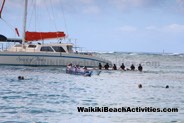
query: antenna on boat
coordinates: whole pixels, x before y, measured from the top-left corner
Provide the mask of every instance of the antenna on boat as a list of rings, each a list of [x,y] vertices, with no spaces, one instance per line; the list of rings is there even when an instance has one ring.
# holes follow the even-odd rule
[[[77,39],[74,39],[75,43],[75,51],[77,51]]]
[[[25,44],[26,34],[26,28],[27,16],[27,12],[28,0],[25,0],[24,13],[23,26],[23,30],[22,43],[22,48]]]

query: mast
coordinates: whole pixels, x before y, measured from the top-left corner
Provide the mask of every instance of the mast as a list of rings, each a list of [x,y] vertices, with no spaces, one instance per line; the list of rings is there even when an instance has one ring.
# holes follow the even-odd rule
[[[27,12],[28,0],[25,0],[24,13],[23,27],[23,31],[22,42],[22,48],[25,44],[26,32],[26,28],[27,16]]]

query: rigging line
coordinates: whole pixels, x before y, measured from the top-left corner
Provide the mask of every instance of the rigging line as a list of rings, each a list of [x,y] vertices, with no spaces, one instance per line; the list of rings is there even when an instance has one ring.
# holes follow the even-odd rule
[[[14,26],[13,26],[6,21],[2,18],[1,18],[3,22],[4,22],[8,25],[6,26],[9,26],[11,30],[12,29],[14,32]]]
[[[54,18],[56,17],[53,10],[53,3],[51,1],[53,0],[48,1],[50,2],[51,8],[52,9],[47,8],[47,10],[49,14],[49,19],[50,21],[49,22],[54,22],[54,27],[57,31],[58,30],[56,24],[56,22]],[[57,38],[58,41],[60,39],[58,35]],[[53,15],[53,16],[52,17],[52,15]],[[53,20],[54,21],[52,21],[52,20]]]
[[[34,4],[33,0],[32,0],[30,4],[32,4],[33,5],[30,16],[30,20],[29,18],[30,21],[28,25],[28,28],[30,28],[31,22],[33,17],[33,13],[35,8],[33,7],[35,7]]]
[[[66,35],[68,36],[69,35],[67,25],[65,15],[64,9],[63,8],[61,4],[61,8],[64,20],[64,23],[66,31]]]
[[[37,28],[37,1],[35,0],[34,7],[35,10],[34,13],[35,11],[34,16],[34,20],[35,18],[34,22],[35,26],[34,24],[35,28],[34,29],[36,32]]]
[[[52,15],[53,15],[55,19],[56,17],[54,13],[52,0],[50,0],[51,8]],[[56,22],[54,22],[55,29],[58,30],[56,24]]]
[[[49,19],[48,17],[49,28],[52,28],[51,24],[52,25],[51,23],[52,21],[51,13],[48,6],[46,6],[46,8],[48,15]],[[51,30],[50,29],[50,31],[51,31]]]
[[[17,28],[16,28],[5,20],[5,19],[2,18],[2,13],[5,3],[6,0],[3,0],[2,6],[0,10],[0,18],[8,27],[9,25],[9,27],[14,33],[16,36],[18,33],[17,34],[18,30]]]
[[[3,0],[3,1],[0,11],[0,17],[1,19],[2,12],[4,7],[5,1],[6,0]]]

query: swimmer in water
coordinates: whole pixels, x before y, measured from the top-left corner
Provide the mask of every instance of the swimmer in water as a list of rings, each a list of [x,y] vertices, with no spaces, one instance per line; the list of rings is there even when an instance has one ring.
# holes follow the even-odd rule
[[[139,83],[138,88],[142,88],[142,84],[140,84]]]
[[[166,88],[169,88],[169,85],[166,85]]]
[[[18,76],[18,80],[24,80],[24,76]]]

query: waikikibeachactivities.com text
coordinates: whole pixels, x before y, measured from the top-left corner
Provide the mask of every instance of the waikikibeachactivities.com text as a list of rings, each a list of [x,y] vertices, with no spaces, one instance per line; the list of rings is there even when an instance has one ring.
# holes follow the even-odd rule
[[[133,108],[129,107],[113,108],[107,107],[77,107],[78,112],[178,112],[178,108],[160,108],[146,107],[142,108],[144,107],[137,107]]]

